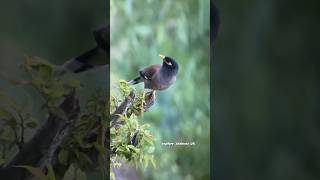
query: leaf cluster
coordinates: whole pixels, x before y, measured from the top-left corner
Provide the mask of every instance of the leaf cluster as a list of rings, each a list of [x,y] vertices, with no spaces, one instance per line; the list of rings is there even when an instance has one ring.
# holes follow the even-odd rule
[[[111,141],[110,147],[112,152],[111,157],[111,167],[115,168],[119,168],[124,160],[133,164],[137,167],[141,165],[146,168],[150,162],[156,168],[156,163],[154,158],[153,153],[155,149],[154,143],[155,139],[149,129],[150,125],[146,123],[144,124],[139,121],[139,117],[143,115],[144,109],[144,101],[145,93],[134,88],[128,83],[124,81],[119,81],[119,92],[118,96],[111,96],[111,112],[117,108],[120,102],[132,91],[134,92],[135,98],[132,104],[128,109],[126,114],[118,115],[120,119],[124,122],[122,126],[111,127],[110,131]]]
[[[2,101],[0,105],[0,147],[2,148],[1,152],[0,161],[0,167],[5,163],[7,159],[9,159],[8,155],[14,153],[17,149],[19,150],[23,148],[25,141],[25,132],[29,129],[33,129],[37,127],[38,123],[31,115],[29,111],[29,104],[27,101],[23,103],[18,103],[16,99],[6,94],[0,93],[0,98],[1,96]]]

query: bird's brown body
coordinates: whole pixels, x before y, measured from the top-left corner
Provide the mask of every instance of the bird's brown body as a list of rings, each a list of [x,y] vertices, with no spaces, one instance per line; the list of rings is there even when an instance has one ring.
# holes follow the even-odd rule
[[[176,80],[176,76],[165,78],[162,76],[161,75],[161,69],[162,65],[158,64],[150,66],[149,67],[144,69],[140,71],[140,74],[142,74],[147,77],[151,77],[149,78],[143,78],[144,80],[144,88],[147,89],[160,90],[164,90],[170,87]]]
[[[161,58],[165,61],[161,64],[152,65],[145,68],[139,71],[140,76],[131,81],[129,81],[133,84],[137,84],[143,82],[144,82],[144,87],[145,89],[158,90],[164,90],[170,87],[176,80],[176,76],[178,72],[178,64],[172,58],[163,56],[161,54]]]

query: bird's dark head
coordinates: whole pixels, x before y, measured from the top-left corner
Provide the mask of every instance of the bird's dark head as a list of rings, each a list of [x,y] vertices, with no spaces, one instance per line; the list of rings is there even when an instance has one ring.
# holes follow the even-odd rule
[[[161,65],[167,69],[169,69],[175,73],[177,73],[179,68],[179,67],[177,63],[173,58],[159,54],[161,55],[159,55],[162,60],[163,60],[163,65]]]

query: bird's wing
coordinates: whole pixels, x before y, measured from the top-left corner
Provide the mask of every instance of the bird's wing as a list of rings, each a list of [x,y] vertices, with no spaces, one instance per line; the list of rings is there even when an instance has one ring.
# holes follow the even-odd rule
[[[142,78],[147,80],[151,80],[153,77],[155,73],[159,72],[160,68],[161,70],[161,65],[159,64],[155,64],[157,65],[152,65],[140,71],[139,72]]]

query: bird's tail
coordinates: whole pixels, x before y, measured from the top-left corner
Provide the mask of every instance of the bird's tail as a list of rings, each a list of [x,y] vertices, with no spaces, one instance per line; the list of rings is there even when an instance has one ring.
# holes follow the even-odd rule
[[[75,73],[79,73],[85,71],[86,71],[93,68],[94,66],[78,61],[77,58],[74,58],[66,62],[62,65],[62,68],[67,71]]]
[[[128,82],[133,85],[143,82],[143,78],[142,80],[141,76],[138,77],[130,81]]]
[[[75,73],[79,73],[85,71],[86,71],[95,67],[95,66],[91,64],[94,64],[95,59],[100,59],[96,56],[98,56],[99,52],[98,48],[94,48],[84,53],[77,57],[73,58],[70,60],[64,63],[62,67],[63,67],[64,70],[69,71]]]

